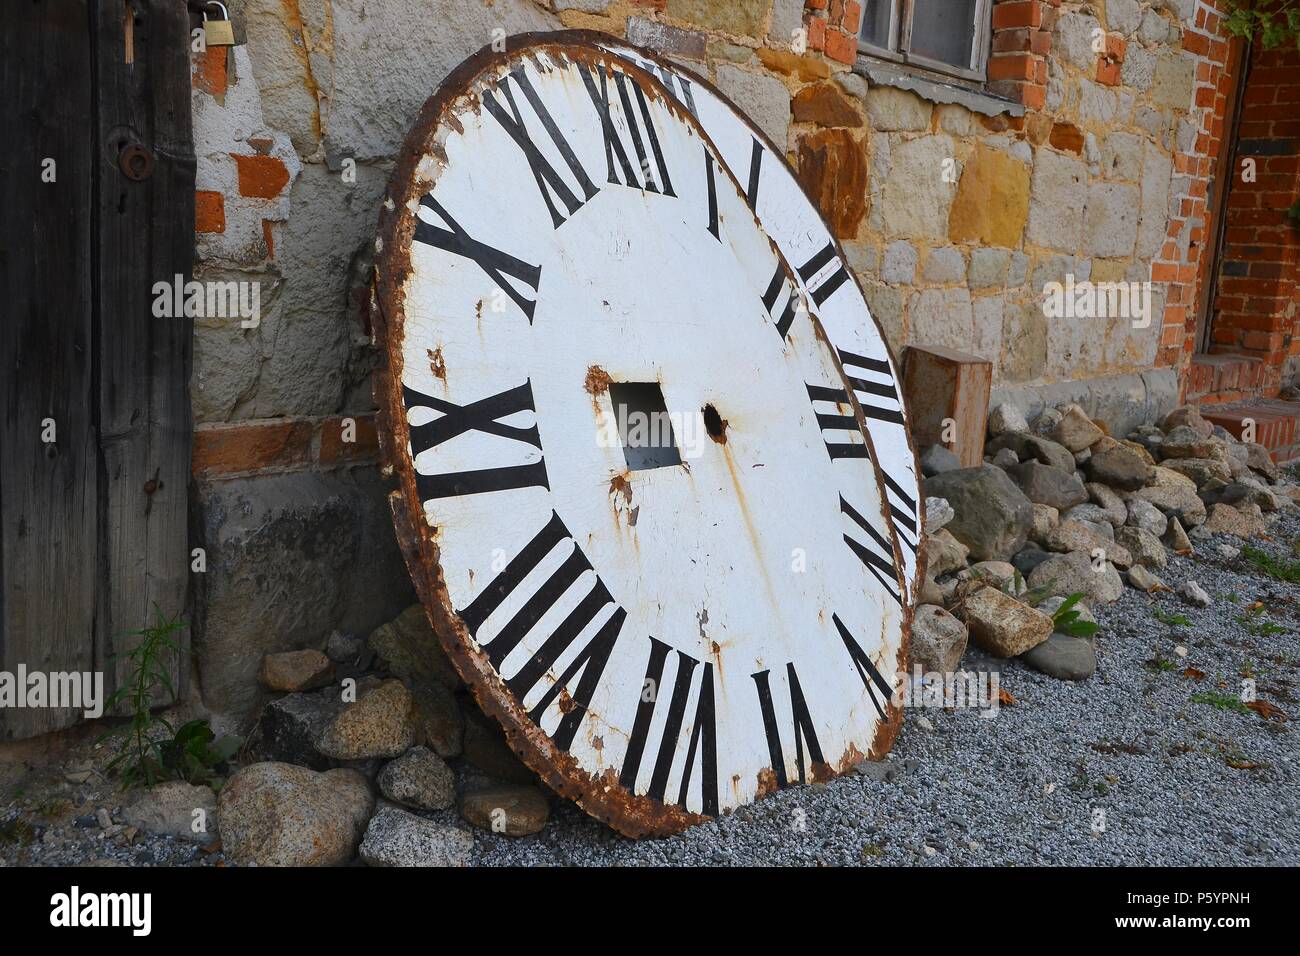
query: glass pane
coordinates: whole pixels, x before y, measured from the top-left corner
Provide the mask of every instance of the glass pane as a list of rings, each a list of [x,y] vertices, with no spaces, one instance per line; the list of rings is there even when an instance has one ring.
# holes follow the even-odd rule
[[[890,27],[891,11],[898,0],[865,0],[860,39],[864,43],[890,50]]]
[[[980,5],[979,0],[914,0],[911,42],[911,52],[955,66],[970,69],[973,65],[973,39],[976,32],[976,16]]]

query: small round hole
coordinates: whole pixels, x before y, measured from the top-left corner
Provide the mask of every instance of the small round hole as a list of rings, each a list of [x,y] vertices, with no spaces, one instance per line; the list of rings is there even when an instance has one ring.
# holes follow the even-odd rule
[[[713,404],[708,404],[702,410],[703,419],[706,430],[709,435],[716,443],[726,443],[726,434],[727,422],[723,420]]]

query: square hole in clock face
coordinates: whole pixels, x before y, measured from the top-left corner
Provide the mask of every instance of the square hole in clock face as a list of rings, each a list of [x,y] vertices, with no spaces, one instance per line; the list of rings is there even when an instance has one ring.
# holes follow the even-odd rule
[[[628,469],[634,471],[678,465],[682,462],[660,385],[656,382],[641,383],[610,383],[608,392]]]

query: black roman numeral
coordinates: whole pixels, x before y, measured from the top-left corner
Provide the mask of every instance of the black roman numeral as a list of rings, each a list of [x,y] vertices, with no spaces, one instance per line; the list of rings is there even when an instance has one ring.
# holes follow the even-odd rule
[[[746,196],[749,207],[756,212],[764,148],[756,136],[752,143],[750,164]]]
[[[705,663],[703,668],[689,743],[676,803],[685,808],[697,756],[701,762],[701,813],[710,816],[718,815],[717,737],[712,663]],[[634,792],[659,698],[663,695],[663,675],[670,648],[663,642],[650,636],[651,647],[640,698],[620,776],[620,785]],[[649,788],[646,796],[663,803],[675,754],[684,722],[694,674],[699,662],[678,650],[674,683],[654,762]]]
[[[883,703],[888,703],[893,695],[893,688],[874,665],[867,654],[838,616],[833,613],[833,621],[875,708],[882,720],[888,718],[881,700],[877,696],[877,691],[883,695]]]
[[[715,238],[720,240],[718,208],[715,172],[715,161],[707,146],[703,147],[705,160],[708,202],[708,230]]]
[[[843,262],[838,260],[833,243],[829,240],[824,248],[806,262],[798,271],[815,303],[819,307],[850,278]],[[825,268],[832,260],[836,262],[837,268],[826,275],[818,278]]]
[[[805,698],[793,662],[787,664],[787,673],[793,718],[793,736],[796,749],[796,762],[799,784],[807,783],[807,771],[825,762]],[[785,766],[785,753],[776,717],[769,680],[769,670],[750,675],[756,684],[770,760],[779,788],[786,788],[789,784]],[[805,765],[805,745],[812,764]]]
[[[844,539],[846,543],[867,569],[885,588],[898,604],[902,605],[902,594],[894,561],[894,551],[889,539],[874,528],[856,509],[840,496],[841,509],[869,538],[865,544],[845,534]]]
[[[810,400],[814,405],[817,423],[821,431],[844,431],[857,438],[857,442],[832,442],[822,438],[832,460],[851,458],[869,458],[869,450],[861,434],[857,417],[851,412],[845,415],[838,406],[851,405],[846,389],[806,384]],[[816,412],[817,402],[836,406],[835,413]]]
[[[567,557],[485,646],[488,658],[500,674],[504,661],[585,573],[593,568],[557,514],[553,512],[547,524],[466,608],[458,612],[475,639],[484,623],[558,545],[572,548]],[[606,667],[626,617],[625,609],[617,608],[528,714],[539,725],[543,715],[581,669],[582,677],[569,695],[572,705],[565,713],[552,737],[559,748],[568,751]],[[603,610],[614,602],[598,577],[588,593],[528,660],[505,683],[521,704]]]
[[[484,106],[501,124],[524,153],[556,228],[568,220],[557,207],[553,197],[557,197],[571,216],[598,192],[528,78],[523,67],[519,65],[500,81],[499,88],[507,104],[504,108],[491,90],[485,90],[482,97]],[[579,198],[568,186],[532,140],[524,124],[509,83],[511,77],[519,87],[573,175],[584,198]]]
[[[697,111],[690,80],[659,64],[636,60],[637,65],[658,78],[666,86],[671,95],[677,96],[690,113],[698,119]],[[680,97],[676,92],[680,86]]]
[[[776,269],[763,296],[763,302],[770,316],[774,319],[778,333],[784,340],[794,319],[800,300],[800,293],[788,279],[784,263],[778,262]],[[784,303],[778,316],[777,308],[782,299],[784,293]]]
[[[503,424],[502,420],[520,411],[535,411],[530,382],[464,406],[417,391],[403,384],[403,397],[407,410],[421,406],[444,414],[422,425],[409,425],[412,461],[423,452],[468,432],[475,431],[527,444],[541,450],[542,445],[536,424],[526,428]],[[534,462],[512,466],[439,474],[416,473],[416,482],[421,501],[529,487],[549,488],[544,458]]]
[[[512,299],[532,322],[536,301],[528,298],[511,283],[506,281],[506,276],[523,283],[536,293],[539,285],[541,267],[533,265],[471,237],[431,195],[426,194],[421,200],[421,206],[432,210],[447,224],[447,228],[439,227],[418,218],[414,236],[415,240],[472,260]]]
[[[643,91],[635,81],[620,71],[607,72],[603,64],[594,67],[582,67],[581,73],[585,86],[601,120],[607,160],[607,182],[676,197]],[[637,160],[636,167],[631,163],[612,119],[608,83],[612,75]],[[652,178],[647,143],[653,155],[659,178],[659,184]],[[632,97],[637,100],[642,123],[633,108]],[[623,179],[618,178],[618,170],[622,171]]]
[[[861,405],[865,416],[872,419],[899,425],[904,425],[901,405],[888,361],[873,359],[840,349],[838,353],[851,386]],[[885,383],[876,382],[863,377],[867,371],[885,375],[889,380]],[[881,406],[882,397],[897,407]]]

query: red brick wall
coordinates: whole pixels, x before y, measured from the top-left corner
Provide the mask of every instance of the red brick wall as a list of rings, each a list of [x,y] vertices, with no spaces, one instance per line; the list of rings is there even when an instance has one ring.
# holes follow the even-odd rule
[[[1289,355],[1300,355],[1300,311],[1297,307],[1297,275],[1300,270],[1300,232],[1287,217],[1287,211],[1300,196],[1300,52],[1293,47],[1266,51],[1256,45],[1242,108],[1236,168],[1229,189],[1222,260],[1212,326],[1213,351],[1252,354],[1264,358],[1264,388],[1275,393],[1281,382],[1283,364]],[[1254,160],[1254,182],[1243,176],[1242,162]]]

